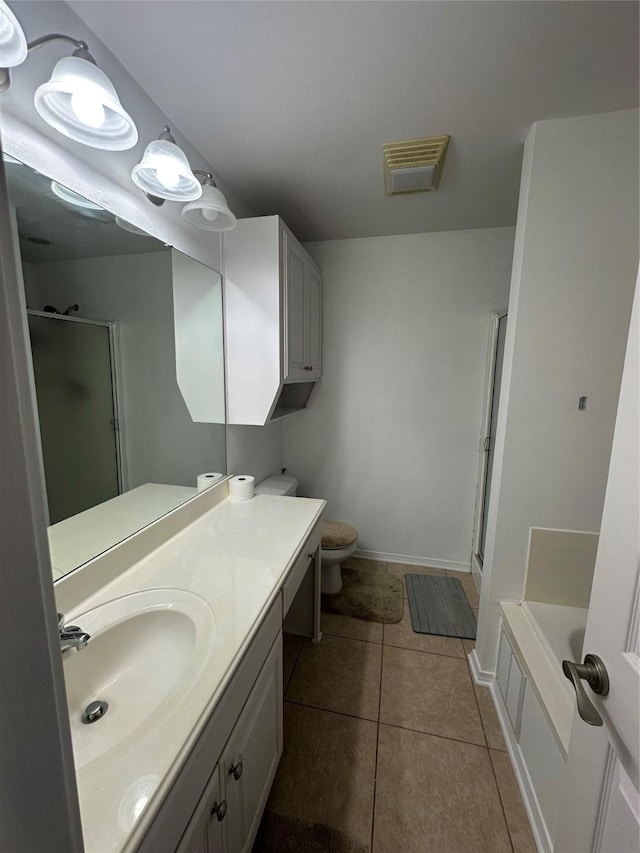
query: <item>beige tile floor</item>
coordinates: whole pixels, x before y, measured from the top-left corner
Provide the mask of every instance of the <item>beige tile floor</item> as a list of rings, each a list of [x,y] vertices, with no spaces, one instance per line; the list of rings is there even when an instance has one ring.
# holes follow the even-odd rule
[[[473,683],[466,658],[474,642],[413,634],[406,604],[404,619],[396,625],[381,625],[332,614],[323,614],[323,640],[317,645],[285,634],[284,653],[285,710],[284,717],[285,748],[267,808],[298,819],[327,824],[347,834],[359,849],[381,853],[535,853],[536,849],[489,692]],[[348,564],[357,568],[400,575],[416,571],[442,575],[444,571],[353,559]],[[477,595],[470,576],[461,578],[471,605],[477,608]]]

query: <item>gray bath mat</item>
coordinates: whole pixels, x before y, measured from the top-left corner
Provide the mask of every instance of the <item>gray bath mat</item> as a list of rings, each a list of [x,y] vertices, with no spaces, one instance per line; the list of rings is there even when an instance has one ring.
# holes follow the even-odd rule
[[[322,595],[322,610],[375,622],[388,623],[396,623],[401,621],[404,612],[403,589],[401,579],[395,576],[342,567],[343,589],[338,595]]]
[[[417,633],[472,639],[476,638],[476,619],[466,597],[462,584],[455,578],[417,574],[405,574],[410,612],[413,630]]]

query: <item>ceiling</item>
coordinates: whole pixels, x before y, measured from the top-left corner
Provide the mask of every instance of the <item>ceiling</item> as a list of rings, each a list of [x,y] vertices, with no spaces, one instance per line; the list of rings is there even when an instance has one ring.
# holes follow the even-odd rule
[[[299,238],[304,241],[515,225],[523,142],[533,121],[629,108],[638,105],[638,3],[563,0],[392,2],[273,2],[266,0],[235,2],[72,0],[68,4],[102,40],[233,191],[258,214],[280,213]],[[385,142],[442,134],[452,136],[438,192],[384,197],[382,147]],[[126,92],[119,93],[126,108]]]

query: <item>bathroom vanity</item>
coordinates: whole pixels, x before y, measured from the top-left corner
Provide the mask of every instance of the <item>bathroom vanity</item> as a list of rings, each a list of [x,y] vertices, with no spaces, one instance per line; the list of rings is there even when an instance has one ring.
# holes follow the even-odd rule
[[[84,838],[87,851],[179,851],[183,853],[230,851],[242,853],[251,849],[282,750],[282,620],[294,619],[295,630],[319,639],[319,552],[324,501],[259,495],[247,501],[232,502],[225,479],[54,585],[59,611],[92,636],[85,650],[64,652],[64,667]],[[109,704],[105,715],[90,724],[81,721],[87,703],[95,700]]]

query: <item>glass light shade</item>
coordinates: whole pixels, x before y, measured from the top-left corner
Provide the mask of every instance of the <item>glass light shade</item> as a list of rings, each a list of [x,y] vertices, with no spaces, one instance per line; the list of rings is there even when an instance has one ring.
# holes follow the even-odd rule
[[[148,237],[152,237],[147,232],[124,219],[116,215],[115,220],[116,225],[127,232],[141,236]]]
[[[182,216],[190,223],[202,229],[212,231],[225,231],[233,229],[237,223],[236,217],[229,208],[223,193],[216,187],[204,184],[201,198],[185,205],[182,211]]]
[[[142,159],[132,170],[132,180],[142,191],[159,198],[177,201],[189,201],[197,199],[202,195],[202,188],[199,181],[192,172],[185,154],[176,144],[162,139],[153,141],[147,146]]]
[[[56,64],[50,80],[39,87],[34,96],[34,105],[41,117],[51,126],[69,138],[91,147],[106,150],[127,150],[134,146],[139,138],[134,121],[123,108],[113,85],[104,72],[90,62],[80,57],[71,56],[62,59]]]
[[[51,189],[56,196],[65,202],[74,206],[86,209],[102,211],[103,209],[101,206],[93,202],[76,192],[60,184],[56,181],[51,181]]]
[[[0,68],[9,68],[19,65],[26,59],[28,50],[26,38],[20,24],[11,10],[4,1],[0,0]]]

